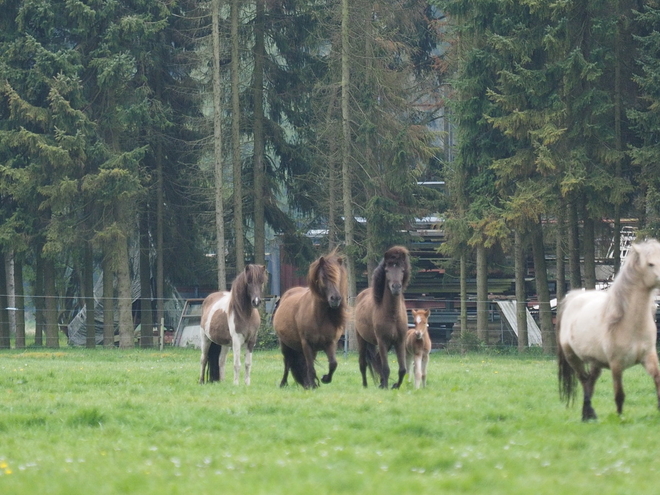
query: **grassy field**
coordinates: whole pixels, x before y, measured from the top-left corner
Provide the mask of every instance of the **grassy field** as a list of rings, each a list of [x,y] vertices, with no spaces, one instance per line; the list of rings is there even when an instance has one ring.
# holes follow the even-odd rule
[[[341,356],[334,383],[309,392],[295,386],[278,389],[282,366],[278,351],[255,352],[251,387],[218,384],[198,386],[198,351],[182,349],[159,351],[61,349],[0,352],[0,494],[173,494],[248,493],[252,494],[419,493],[557,494],[578,491],[600,494],[656,493],[658,480],[657,441],[660,419],[651,381],[639,366],[624,373],[627,398],[623,418],[614,413],[610,376],[603,374],[593,402],[601,420],[583,425],[578,406],[567,409],[558,399],[554,360],[538,356],[513,357],[473,354],[458,357],[436,352],[430,358],[428,388],[416,392],[407,381],[400,391],[361,388],[356,355]],[[317,367],[327,366],[323,355]]]

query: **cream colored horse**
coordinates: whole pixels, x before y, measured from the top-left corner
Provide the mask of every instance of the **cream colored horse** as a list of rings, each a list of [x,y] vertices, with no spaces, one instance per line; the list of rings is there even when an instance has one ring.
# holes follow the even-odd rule
[[[660,408],[660,375],[656,345],[655,303],[654,298],[656,290],[660,285],[660,243],[653,239],[634,245],[611,286],[607,291],[583,290],[572,290],[560,304],[557,320],[556,331],[558,342],[558,374],[561,398],[569,404],[575,396],[576,377],[581,382],[584,393],[582,420],[586,421],[597,417],[591,403],[594,388],[603,368],[610,368],[613,378],[614,396],[618,414],[622,413],[625,395],[622,384],[622,374],[625,369],[640,363],[654,379]]]

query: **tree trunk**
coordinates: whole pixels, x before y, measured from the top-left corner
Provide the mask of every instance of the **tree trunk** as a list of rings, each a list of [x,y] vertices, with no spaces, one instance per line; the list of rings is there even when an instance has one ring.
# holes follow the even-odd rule
[[[215,184],[215,211],[218,289],[226,290],[225,239],[223,193],[222,118],[222,103],[223,97],[220,70],[221,49],[219,27],[220,0],[212,0],[212,33],[213,55],[213,96],[214,118],[214,162]]]
[[[153,326],[151,280],[151,274],[150,253],[151,247],[149,237],[149,225],[147,212],[143,212],[141,216],[140,241],[140,256],[139,260],[140,270],[140,323],[141,327],[140,340],[140,347],[145,348],[153,347]]]
[[[615,148],[617,152],[623,153],[623,140],[621,126],[623,113],[622,106],[622,81],[621,72],[623,60],[621,52],[622,24],[621,9],[620,0],[615,1],[616,9],[616,17],[617,21],[615,45],[614,63],[615,67],[614,94],[614,120]],[[614,274],[617,274],[621,265],[621,252],[620,248],[621,238],[621,200],[615,201],[613,246]],[[617,156],[615,167],[615,179],[622,179],[622,162],[623,158]]]
[[[467,333],[467,267],[466,254],[461,251],[460,258],[460,329],[461,337],[465,337]]]
[[[589,215],[585,208],[585,212],[583,234],[583,245],[584,267],[584,284],[586,289],[594,289],[596,285],[595,258],[595,222]]]
[[[261,265],[265,265],[265,233],[264,200],[265,195],[264,184],[264,151],[265,147],[264,138],[264,111],[263,107],[264,93],[264,67],[265,49],[264,44],[265,0],[256,0],[255,4],[256,10],[254,30],[255,41],[254,48],[254,71],[253,75],[254,121],[253,127],[254,143],[254,262]]]
[[[59,348],[58,310],[56,286],[55,281],[55,269],[54,260],[47,258],[43,258],[44,278],[45,321],[46,346],[52,348]]]
[[[132,314],[132,298],[130,268],[128,242],[128,235],[123,235],[116,240],[116,250],[118,297],[119,327],[119,344],[120,348],[132,348],[135,344],[134,328]]]
[[[514,251],[515,279],[516,313],[516,320],[518,331],[518,353],[526,352],[528,345],[527,312],[525,282],[525,248],[522,235],[517,229],[515,232]]]
[[[6,290],[8,283],[8,278],[6,272],[5,254],[0,250],[0,349],[10,349],[10,331],[9,304],[8,291]]]
[[[23,263],[21,255],[15,257],[14,262],[14,274],[15,280],[16,300],[15,304],[16,310],[16,327],[15,346],[18,350],[26,347],[25,325],[25,298],[23,274]]]
[[[82,290],[85,303],[86,313],[86,348],[95,348],[96,343],[95,309],[93,271],[94,270],[93,257],[93,249],[90,241],[84,241],[83,266],[83,285]]]
[[[537,294],[539,305],[539,314],[541,326],[542,344],[543,351],[546,355],[554,352],[555,346],[554,330],[552,320],[552,315],[550,305],[546,262],[542,226],[539,222],[533,227],[532,238],[532,243]]]
[[[239,59],[239,46],[240,42],[238,31],[239,22],[240,0],[232,0],[231,5],[231,79],[232,113],[232,149],[234,214],[233,221],[235,237],[236,274],[241,273],[245,266],[245,254],[243,220],[243,203],[241,157],[240,128],[240,114]]]
[[[350,119],[350,87],[349,32],[349,0],[341,0],[341,34],[342,46],[341,50],[342,126],[342,169],[343,201],[345,246],[347,253],[347,265],[349,292],[349,305],[354,305],[356,293],[356,287],[353,246],[354,240],[354,228],[352,202],[350,162],[351,142]],[[351,350],[357,349],[354,326],[349,322],[346,331],[346,336]]]
[[[488,278],[487,257],[487,251],[482,242],[476,246],[477,292],[477,336],[480,341],[488,345],[488,289],[487,282]]]
[[[570,286],[571,290],[581,288],[580,252],[579,247],[579,230],[577,210],[576,200],[573,196],[567,205],[568,213],[568,240],[569,268]]]
[[[44,262],[41,256],[42,245],[40,243],[35,249],[36,267],[34,293],[35,319],[35,346],[43,346],[43,337],[45,326],[45,301],[44,296],[45,292],[44,283]]]
[[[330,251],[338,245],[338,239],[337,212],[339,211],[337,194],[339,179],[339,175],[336,158],[337,144],[336,135],[332,127],[337,95],[334,86],[331,90],[326,116],[327,135],[326,139],[328,148],[328,153],[327,157],[328,169],[328,242]]]
[[[557,217],[556,251],[556,293],[557,303],[559,303],[563,298],[565,294],[565,287],[566,283],[565,276],[565,248],[564,250],[566,228],[565,217],[565,213],[566,209],[563,200],[560,200]]]
[[[163,170],[162,164],[163,160],[162,145],[158,142],[156,156],[157,161],[156,208],[156,323],[159,329],[164,316],[164,193]]]
[[[7,312],[9,335],[15,335],[16,331],[16,294],[14,270],[14,259],[15,255],[13,250],[8,250],[3,257],[0,254],[1,261],[4,262],[5,270],[6,286],[5,284],[7,301],[4,307]]]
[[[105,246],[104,249],[102,266],[103,274],[103,331],[104,337],[103,344],[105,348],[114,347],[114,305],[115,301],[114,294],[114,283],[115,273],[112,250],[110,246]]]

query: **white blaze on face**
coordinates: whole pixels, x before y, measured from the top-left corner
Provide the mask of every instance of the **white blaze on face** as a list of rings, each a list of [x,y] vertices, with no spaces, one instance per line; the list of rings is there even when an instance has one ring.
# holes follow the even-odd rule
[[[416,316],[415,322],[418,324],[420,324],[422,320],[421,316]]]

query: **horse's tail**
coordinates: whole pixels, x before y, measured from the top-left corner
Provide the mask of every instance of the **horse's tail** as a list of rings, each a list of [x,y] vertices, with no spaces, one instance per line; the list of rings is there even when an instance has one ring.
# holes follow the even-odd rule
[[[308,388],[310,384],[307,384],[307,366],[304,354],[300,351],[295,350],[282,343],[281,348],[285,363],[285,367],[289,369],[295,381],[302,386]]]
[[[577,384],[576,373],[568,361],[560,341],[561,323],[563,311],[563,305],[560,305],[557,317],[556,330],[557,348],[558,370],[558,380],[560,400],[566,402],[567,406],[571,404],[575,398],[576,394],[576,388]]]
[[[211,342],[208,352],[207,381],[209,382],[220,381],[220,375],[219,358],[221,351],[221,345],[214,342]]]
[[[365,355],[367,366],[372,377],[374,381],[379,382],[382,375],[382,369],[383,369],[381,357],[378,351],[377,346],[368,342],[365,342]]]

